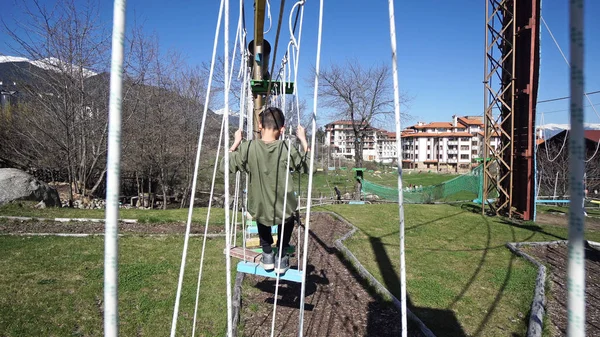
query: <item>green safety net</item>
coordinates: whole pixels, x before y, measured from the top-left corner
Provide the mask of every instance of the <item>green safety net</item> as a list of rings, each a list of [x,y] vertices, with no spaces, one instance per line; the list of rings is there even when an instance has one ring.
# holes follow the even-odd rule
[[[481,199],[482,189],[482,177],[483,167],[480,165],[467,174],[462,175],[440,184],[432,186],[414,187],[410,188],[405,186],[403,189],[403,203],[423,203],[444,202],[466,200]],[[362,184],[363,193],[376,195],[381,199],[393,201],[398,201],[398,189],[384,186],[367,181],[363,179]]]

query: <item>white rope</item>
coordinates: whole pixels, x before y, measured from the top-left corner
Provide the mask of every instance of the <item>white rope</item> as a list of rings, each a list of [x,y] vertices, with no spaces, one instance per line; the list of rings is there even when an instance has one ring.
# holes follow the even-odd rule
[[[596,149],[592,156],[587,160],[585,162],[587,163],[591,161],[596,155],[597,154],[600,147],[600,138],[597,143]]]
[[[234,201],[232,209],[233,211],[233,215],[231,223],[231,230],[232,234],[231,239],[232,244],[235,248],[236,245],[237,227],[238,210],[239,193],[240,181],[241,177],[239,171],[236,172]]]
[[[399,81],[398,77],[397,58],[396,35],[394,7],[393,0],[388,0],[389,7],[390,35],[392,57],[394,94],[394,99],[396,134],[397,160],[398,180],[399,229],[400,235],[400,271],[401,311],[402,337],[407,337],[406,301],[406,285],[405,252],[405,228],[403,202],[402,169],[401,127],[400,114]]]
[[[546,155],[549,161],[549,162],[553,162],[559,157],[563,150],[565,146],[569,131],[567,129],[565,135],[563,139],[563,143],[557,155],[552,159],[550,159],[549,151],[548,150],[548,144],[546,141],[545,151],[546,149]]]
[[[203,270],[206,243],[208,235],[208,231],[209,221],[211,213],[213,200],[216,177],[218,166],[218,162],[219,156],[221,149],[221,145],[222,139],[224,132],[224,116],[221,122],[221,129],[220,129],[218,145],[215,160],[212,179],[207,212],[205,224],[203,240],[201,252],[201,256],[199,264],[199,269],[197,281],[197,284],[193,322],[192,336],[195,336],[196,325],[197,319],[197,315],[199,304],[199,298],[201,282]]]
[[[267,16],[269,20],[269,28],[265,31],[262,33],[265,34],[269,33],[272,27],[272,21],[271,10],[270,1],[268,0],[266,1],[267,7]]]
[[[186,261],[193,211],[197,182],[197,178],[199,166],[207,114],[214,71],[219,32],[222,17],[224,0],[221,0],[221,4],[218,17],[213,48],[213,52],[209,74],[203,114],[199,137],[197,147],[197,151],[195,161],[194,173],[191,192],[190,203],[186,225],[186,231],[184,241],[177,291],[175,302],[170,336],[175,337],[180,300]]]
[[[126,0],[114,0],[113,14],[112,48],[111,59],[110,94],[109,119],[108,150],[107,159],[107,180],[105,224],[104,281],[104,330],[105,336],[118,336],[119,327],[118,306],[118,230],[120,174],[121,140],[122,106],[123,62],[125,31]]]
[[[224,13],[224,72],[225,83],[224,102],[225,128],[224,132],[229,132],[229,75],[228,71],[229,61],[229,0],[225,0]],[[230,254],[226,254],[226,265],[227,309],[227,337],[233,337],[232,316],[232,300],[231,277],[231,258]],[[224,177],[225,199],[225,204],[224,208],[225,212],[225,223],[228,224],[230,216],[229,205],[230,192],[229,181],[229,151],[226,150],[229,148],[229,137],[224,137],[224,148],[225,172]],[[231,249],[230,235],[228,226],[226,226],[226,250],[228,253]]]
[[[545,17],[541,17],[541,20],[548,31],[551,37],[563,58],[570,69],[571,65],[567,58],[563,52],[562,49],[558,43],[549,27],[544,18]],[[592,102],[587,93],[583,93],[596,115],[596,116],[600,118],[600,115],[596,109],[594,104]]]
[[[301,296],[299,324],[299,337],[303,337],[304,310],[305,304],[306,278],[306,274],[308,251],[308,236],[310,228],[310,218],[312,202],[313,171],[314,165],[314,154],[316,131],[317,103],[319,78],[322,35],[323,19],[323,5],[324,1],[320,0],[318,37],[315,71],[315,81],[314,85],[312,125],[311,144],[310,163],[308,187],[308,195],[304,235],[304,247],[302,269],[301,276],[302,274]]]
[[[571,61],[570,72],[570,118],[572,134],[570,138],[569,150],[570,158],[569,168],[570,178],[570,197],[568,255],[568,316],[567,335],[571,337],[585,337],[585,313],[585,283],[584,216],[583,202],[584,198],[584,191],[583,180],[585,171],[584,158],[584,110],[583,106],[584,84],[584,0],[572,0],[569,5],[570,57]]]
[[[276,266],[281,266],[281,261],[283,254],[283,240],[285,232],[285,221],[287,201],[287,197],[289,185],[289,177],[291,150],[291,142],[289,136],[288,138],[287,161],[285,174],[286,174],[285,190],[283,206],[282,213],[282,220],[281,231],[278,235],[280,239],[278,241],[279,250],[278,253],[278,263]],[[280,274],[276,273],[276,280],[273,309],[271,329],[271,337],[274,336],[276,316],[277,302],[280,279]]]
[[[232,56],[230,71],[229,76],[229,85],[225,90],[231,90],[231,85],[234,72],[235,59],[237,54],[236,53],[238,45],[238,41],[242,42],[241,41],[242,37],[242,12],[243,0],[239,2],[240,4],[238,19],[238,23]],[[240,173],[236,172],[235,186],[234,191],[234,202],[232,208],[234,212],[231,222],[231,228],[232,236],[231,241],[235,247],[237,233],[236,228],[238,214],[237,210],[238,208],[240,177]],[[244,62],[243,55],[244,55],[243,46],[240,46],[240,57],[241,60],[240,71],[243,67]],[[239,119],[240,125],[242,122],[242,118],[240,115]],[[239,109],[241,112],[241,105]]]

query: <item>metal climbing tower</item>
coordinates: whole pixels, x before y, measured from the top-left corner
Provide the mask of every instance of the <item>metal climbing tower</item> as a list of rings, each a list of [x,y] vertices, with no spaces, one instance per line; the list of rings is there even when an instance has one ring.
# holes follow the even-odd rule
[[[495,203],[482,202],[482,212],[484,212],[487,204],[494,213],[512,217],[517,216],[525,220],[532,220],[535,203],[534,177],[535,163],[534,158],[535,136],[535,111],[538,85],[539,65],[539,34],[540,0],[519,1],[515,0],[486,0],[484,103],[485,134],[484,139],[484,178],[483,201],[497,198]],[[499,137],[500,143],[494,143]]]

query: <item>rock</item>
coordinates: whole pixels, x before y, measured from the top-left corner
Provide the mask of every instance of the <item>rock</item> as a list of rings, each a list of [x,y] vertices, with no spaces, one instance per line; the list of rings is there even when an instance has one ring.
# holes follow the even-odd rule
[[[25,172],[17,169],[9,168],[2,168],[0,171],[0,205],[2,205],[15,200],[20,200],[43,201],[46,207],[61,207],[60,199],[57,191],[44,182],[37,180],[36,178]]]

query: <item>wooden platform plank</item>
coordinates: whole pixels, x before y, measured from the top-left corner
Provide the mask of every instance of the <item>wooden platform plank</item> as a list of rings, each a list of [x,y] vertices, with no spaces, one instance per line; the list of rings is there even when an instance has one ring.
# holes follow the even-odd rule
[[[262,255],[262,252],[257,252],[247,248],[245,249],[241,247],[232,247],[230,250],[230,256],[240,259],[240,260],[255,263],[259,263],[261,259]],[[225,248],[224,250],[224,254],[228,253],[227,252]]]
[[[273,270],[269,272],[265,270],[257,263],[253,263],[241,261],[237,266],[237,271],[245,273],[273,278],[276,278],[277,276]],[[286,273],[279,276],[281,280],[285,280],[300,283],[302,280],[302,274],[296,269],[289,269]]]

